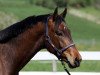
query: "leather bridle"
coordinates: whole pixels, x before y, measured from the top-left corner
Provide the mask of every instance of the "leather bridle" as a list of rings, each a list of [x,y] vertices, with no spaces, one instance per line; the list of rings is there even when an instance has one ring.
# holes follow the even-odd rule
[[[62,53],[71,47],[75,45],[76,44],[71,43],[73,44],[70,44],[67,46],[61,49],[59,49],[55,46],[51,40],[49,35],[48,32],[48,21],[50,17],[51,16],[47,17],[47,19],[45,23],[45,36],[46,42],[48,42],[51,46],[57,53],[58,59],[62,62],[62,66],[63,64],[65,71],[69,74],[67,75],[71,75],[65,66],[65,65],[62,59]]]
[[[61,49],[58,49],[52,42],[49,35],[48,34],[48,21],[50,17],[50,15],[47,19],[46,23],[45,24],[45,36],[46,42],[48,42],[51,46],[57,53],[58,58],[61,59],[60,56],[61,58],[62,53],[71,47],[75,45],[76,44],[71,43],[73,44],[70,44],[67,46]]]

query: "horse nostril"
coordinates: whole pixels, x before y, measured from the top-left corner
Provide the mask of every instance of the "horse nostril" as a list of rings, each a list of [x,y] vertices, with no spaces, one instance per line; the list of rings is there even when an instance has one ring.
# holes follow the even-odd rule
[[[77,67],[80,66],[80,61],[82,60],[78,60],[76,57],[75,59],[75,64]]]
[[[83,60],[81,59],[75,58],[75,61],[81,62]]]
[[[77,57],[76,59],[75,57],[75,61],[78,61]]]

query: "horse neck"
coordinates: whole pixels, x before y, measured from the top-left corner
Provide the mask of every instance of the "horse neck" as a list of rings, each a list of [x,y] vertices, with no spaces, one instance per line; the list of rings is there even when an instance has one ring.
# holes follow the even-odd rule
[[[22,47],[23,49],[22,49],[23,50],[21,55],[23,54],[24,51],[24,57],[22,58],[23,60],[22,63],[20,64],[21,67],[23,67],[37,52],[40,51],[42,48],[44,48],[44,30],[45,30],[45,28],[42,22],[39,22],[37,23],[38,24],[33,26],[33,27],[28,30],[24,33],[22,35],[26,35],[22,37],[22,40],[23,40],[23,47]],[[21,56],[19,57],[20,58]],[[24,38],[24,39],[23,39]],[[26,42],[26,43],[25,42]],[[24,48],[23,47],[24,47]],[[26,48],[25,47],[26,47]],[[23,58],[24,58],[24,59]]]
[[[20,71],[36,53],[43,48],[44,48],[44,25],[41,23],[37,23],[37,25],[33,25],[33,27],[28,29],[17,37],[8,42],[5,46],[6,46],[5,49],[7,50],[6,53],[7,54],[8,51],[8,55],[6,55],[7,58],[6,57],[7,61],[3,61],[9,63],[5,66],[9,66],[12,70],[16,71]],[[9,50],[8,48],[9,46]]]
[[[16,38],[17,40],[13,42],[20,47],[21,50],[22,48],[22,51],[24,47],[24,51],[26,49],[27,49],[26,52],[28,49],[28,52],[30,48],[30,50],[34,50],[35,52],[39,49],[38,48],[41,49],[43,44],[44,39],[43,41],[44,35],[44,25],[41,23],[37,23],[37,25],[33,25],[33,27],[28,29],[29,30],[27,30],[22,34],[18,36],[20,37]],[[20,42],[19,43],[19,41],[20,41]],[[37,47],[37,46],[38,46],[39,47]],[[34,54],[34,53],[33,52],[33,54]]]

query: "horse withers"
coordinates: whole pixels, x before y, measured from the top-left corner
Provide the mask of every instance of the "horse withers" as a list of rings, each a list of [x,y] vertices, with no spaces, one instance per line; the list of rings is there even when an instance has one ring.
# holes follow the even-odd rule
[[[5,29],[0,31],[0,75],[18,75],[19,71],[29,62],[34,55],[42,49],[46,48],[49,52],[55,55],[61,61],[66,62],[69,66],[71,68],[75,68],[80,66],[80,64],[81,60],[82,60],[80,55],[76,47],[75,46],[71,37],[70,31],[67,26],[64,19],[67,13],[67,9],[65,7],[65,9],[59,16],[58,12],[58,8],[56,8],[53,14],[49,14],[36,16],[31,16],[17,23],[16,23]]]

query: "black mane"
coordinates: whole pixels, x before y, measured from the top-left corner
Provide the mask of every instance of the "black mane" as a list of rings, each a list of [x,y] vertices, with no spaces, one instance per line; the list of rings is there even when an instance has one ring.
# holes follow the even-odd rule
[[[44,22],[50,14],[47,14],[47,15],[33,16],[31,16],[19,22],[14,24],[9,27],[8,27],[5,29],[0,31],[0,43],[6,43],[7,42],[13,38],[17,37],[18,35],[22,33],[26,30],[34,25],[38,22],[43,21]]]

